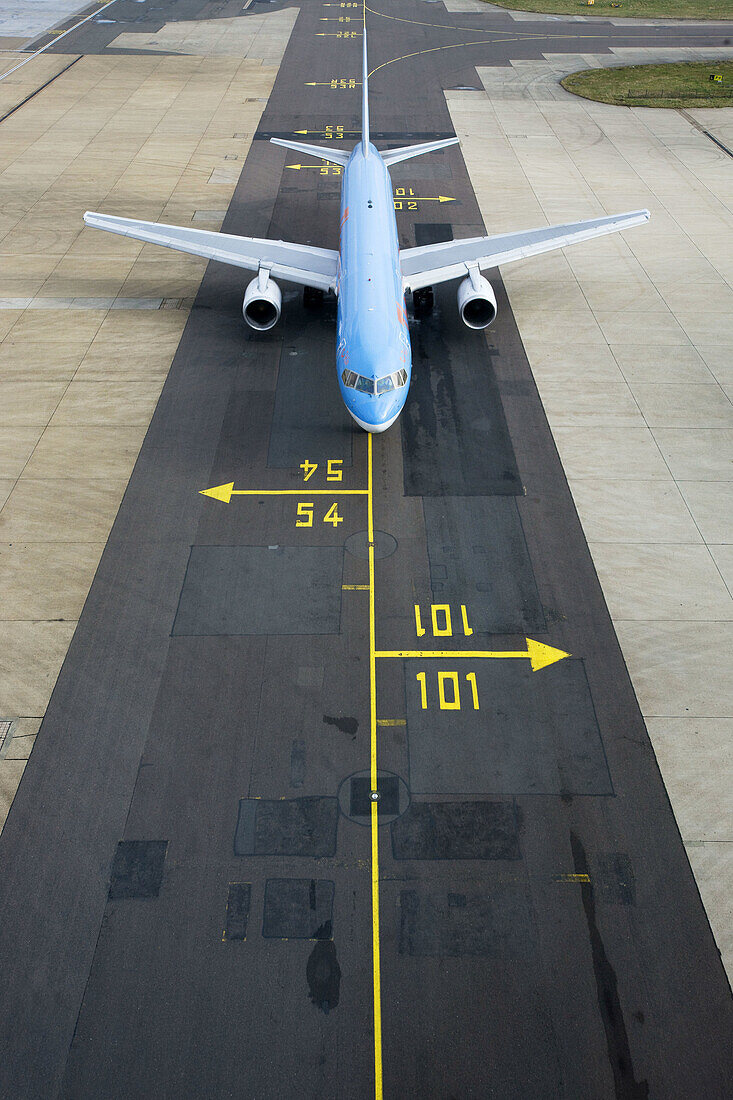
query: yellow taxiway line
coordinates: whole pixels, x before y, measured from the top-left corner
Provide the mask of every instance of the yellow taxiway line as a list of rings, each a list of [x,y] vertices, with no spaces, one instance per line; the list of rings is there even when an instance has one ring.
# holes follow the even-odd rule
[[[381,973],[380,959],[379,896],[378,801],[371,801],[371,857],[373,988],[375,1100],[382,1100],[383,1094],[382,1067]],[[373,436],[368,433],[368,531],[369,599],[370,699],[370,784],[372,793],[377,791],[377,723],[376,668],[375,595],[375,576],[373,497]]]
[[[339,489],[335,488],[321,489],[313,489],[306,486],[296,489],[275,490],[271,489],[235,489],[233,482],[199,491],[200,495],[204,495],[228,504],[233,496],[299,496],[303,497],[318,496],[367,495],[368,489]]]
[[[510,651],[506,650],[492,651],[457,650],[410,650],[376,651],[376,658],[437,658],[450,660],[455,659],[529,659],[534,672],[571,656],[571,655],[554,647],[526,638],[527,649],[522,651]]]

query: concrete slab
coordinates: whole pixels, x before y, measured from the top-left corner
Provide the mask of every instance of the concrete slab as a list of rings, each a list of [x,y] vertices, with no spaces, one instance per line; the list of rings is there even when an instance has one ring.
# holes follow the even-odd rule
[[[733,476],[730,393],[732,274],[725,248],[731,225],[729,160],[679,112],[618,109],[569,96],[557,83],[562,75],[586,67],[691,58],[696,51],[615,49],[612,54],[545,54],[544,61],[514,61],[507,67],[478,69],[487,98],[448,93],[447,100],[485,218],[494,211],[493,196],[511,184],[512,201],[521,210],[536,203],[549,224],[572,207],[578,215],[648,207],[654,216],[646,228],[567,251],[567,266],[556,262],[545,274],[533,261],[506,268],[506,286],[643,711],[650,720],[652,739],[662,720],[678,722],[675,748],[665,752],[660,735],[660,763],[675,810],[685,822],[690,812],[689,785],[711,784],[709,805],[720,805],[715,753],[707,769],[695,746],[690,717],[726,719],[731,713],[730,680],[723,657],[730,620],[733,560],[727,552],[731,526],[730,482]],[[718,933],[725,926],[727,907],[710,872],[730,874],[730,862],[696,848],[695,871],[712,922]],[[706,112],[705,125],[722,132],[733,111]],[[549,323],[541,292],[544,274],[550,302],[560,301]],[[496,231],[513,228],[512,214],[501,207]],[[588,309],[575,308],[579,289]],[[491,143],[491,161],[485,158],[486,141]]]
[[[240,58],[130,58],[87,56],[53,80],[78,55],[44,54],[0,85],[0,114],[50,80],[49,87],[4,121],[0,164],[0,405],[4,411],[0,442],[0,556],[5,624],[19,636],[4,680],[1,713],[42,714],[181,335],[206,263],[84,230],[83,210],[95,207],[156,218],[172,213],[186,224],[208,201],[206,180],[229,156],[244,157],[276,73],[252,47],[247,61]],[[297,12],[276,13],[278,62]],[[245,98],[248,127],[237,137],[228,115]],[[217,206],[227,206],[239,171],[218,188]],[[6,778],[6,810],[21,772],[17,767]],[[273,16],[256,17],[262,26]],[[179,308],[161,308],[170,300]]]

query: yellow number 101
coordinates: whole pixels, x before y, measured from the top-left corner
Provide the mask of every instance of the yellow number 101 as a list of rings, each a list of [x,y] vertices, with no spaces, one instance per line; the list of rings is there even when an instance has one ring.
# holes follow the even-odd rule
[[[438,685],[438,697],[440,709],[445,710],[461,710],[459,673],[452,671],[439,671],[437,675]],[[416,673],[416,678],[420,686],[421,704],[422,709],[428,709],[428,696],[425,672]],[[473,708],[478,711],[479,703],[477,685],[475,672],[467,673],[464,679],[470,684]]]

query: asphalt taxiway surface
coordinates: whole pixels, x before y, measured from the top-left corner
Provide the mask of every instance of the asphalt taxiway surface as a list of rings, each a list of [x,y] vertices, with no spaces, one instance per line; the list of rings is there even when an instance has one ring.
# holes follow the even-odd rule
[[[0,956],[3,978],[1,1093],[10,1097],[374,1096],[385,1096],[488,1097],[724,1097],[732,1076],[730,991],[686,857],[501,281],[495,276],[500,316],[485,338],[460,326],[452,287],[437,291],[434,315],[411,325],[415,377],[401,424],[369,443],[340,405],[334,372],[334,306],[305,310],[300,292],[286,289],[281,325],[265,336],[247,332],[240,317],[244,275],[212,264],[202,284],[0,843]],[[356,141],[359,41],[335,36],[361,28],[358,7],[304,6],[222,229],[335,247],[340,179],[332,169],[289,170],[299,159],[265,140],[304,131],[318,143],[337,126]],[[476,83],[472,67],[558,48],[584,50],[652,35],[721,45],[720,30],[513,22],[509,16],[457,16],[416,1],[382,9],[403,19],[492,31],[478,45],[454,50],[454,32],[370,15],[371,109],[377,140],[399,144],[452,133],[442,89]],[[485,232],[459,150],[452,149],[394,172],[402,245]],[[66,49],[103,50],[113,27],[91,23]],[[571,655],[534,672],[526,637]],[[371,843],[373,768],[378,769],[378,850]]]

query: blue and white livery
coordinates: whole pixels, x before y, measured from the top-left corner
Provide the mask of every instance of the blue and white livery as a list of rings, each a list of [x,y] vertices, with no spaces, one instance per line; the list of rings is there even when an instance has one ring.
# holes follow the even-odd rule
[[[254,271],[256,275],[244,292],[243,317],[254,330],[267,331],[279,321],[283,301],[276,277],[308,287],[308,301],[327,291],[338,295],[336,365],[338,382],[345,405],[354,419],[366,432],[383,432],[396,421],[408,397],[412,360],[404,294],[411,290],[416,317],[431,307],[433,285],[460,278],[457,294],[459,314],[470,329],[483,329],[493,322],[497,308],[493,289],[481,271],[644,223],[651,215],[645,210],[527,231],[453,241],[399,250],[389,165],[457,144],[455,138],[379,152],[370,140],[366,27],[363,28],[362,139],[352,152],[272,138],[272,143],[343,166],[339,251],[140,221],[89,212],[83,216],[86,225]]]

